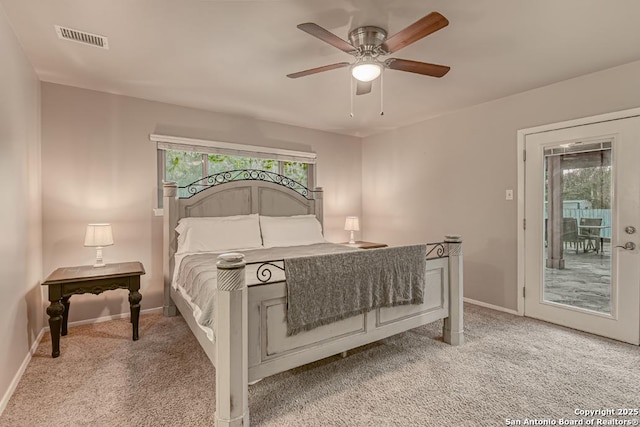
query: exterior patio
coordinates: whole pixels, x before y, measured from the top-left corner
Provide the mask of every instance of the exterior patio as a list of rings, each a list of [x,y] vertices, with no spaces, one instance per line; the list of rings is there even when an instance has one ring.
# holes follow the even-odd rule
[[[584,253],[581,248],[577,254],[575,249],[566,247],[563,252],[565,263],[565,269],[545,268],[544,277],[545,284],[544,293],[544,300],[609,314],[611,313],[611,247],[609,242],[605,241],[601,253],[593,251]]]

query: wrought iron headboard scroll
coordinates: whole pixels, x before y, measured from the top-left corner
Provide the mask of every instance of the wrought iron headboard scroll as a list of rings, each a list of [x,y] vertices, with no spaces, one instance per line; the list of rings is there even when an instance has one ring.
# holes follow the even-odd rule
[[[275,268],[282,271],[286,271],[284,265],[284,259],[280,259],[278,260],[262,261],[250,262],[246,264],[247,266],[252,265],[258,265],[256,272],[256,277],[260,284],[269,284],[273,275],[271,269]],[[426,243],[427,248],[426,257],[427,260],[442,258],[446,258],[449,256],[448,249],[448,244],[445,242]],[[276,264],[281,262],[282,266]]]
[[[288,177],[273,172],[254,169],[240,169],[236,170],[222,172],[205,177],[185,186],[177,187],[184,191],[178,192],[181,194],[180,198],[189,198],[209,188],[219,185],[227,183],[245,180],[271,182],[291,189],[297,192],[309,200],[313,199],[312,195],[314,192],[306,187],[302,184]]]

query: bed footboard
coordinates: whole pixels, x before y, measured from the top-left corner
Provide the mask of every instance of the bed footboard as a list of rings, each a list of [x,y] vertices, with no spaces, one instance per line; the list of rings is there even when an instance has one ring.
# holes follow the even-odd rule
[[[249,368],[249,332],[248,328],[249,314],[248,291],[245,281],[245,263],[243,254],[223,254],[218,259],[218,295],[215,308],[216,340],[215,350],[216,364],[216,411],[215,418],[217,426],[249,426],[248,396]],[[447,270],[446,289],[448,300],[448,308],[437,319],[444,318],[443,335],[444,341],[452,345],[460,345],[464,343],[463,324],[463,274],[462,239],[458,236],[447,236],[445,242],[438,244],[446,254],[439,254],[439,261],[447,261],[441,265]],[[374,332],[370,342],[378,340]],[[338,349],[336,354],[347,349]],[[291,368],[282,369],[281,365],[277,372]],[[319,358],[326,357],[322,355],[318,352]]]

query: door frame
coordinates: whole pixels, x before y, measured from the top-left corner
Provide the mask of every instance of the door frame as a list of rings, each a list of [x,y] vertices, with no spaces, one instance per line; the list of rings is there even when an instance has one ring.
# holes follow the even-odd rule
[[[525,218],[525,144],[526,136],[528,135],[598,123],[623,119],[640,116],[640,107],[631,109],[608,113],[560,122],[523,129],[517,131],[517,244],[517,313],[523,317],[525,309],[524,293],[525,281],[525,263],[526,265],[524,220]]]

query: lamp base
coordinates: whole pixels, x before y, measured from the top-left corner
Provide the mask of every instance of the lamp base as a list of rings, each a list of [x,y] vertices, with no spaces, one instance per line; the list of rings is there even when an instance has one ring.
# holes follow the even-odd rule
[[[106,265],[103,261],[102,250],[104,248],[100,247],[97,247],[96,250],[96,261],[93,267],[103,267]]]
[[[353,229],[351,232],[350,230],[350,239],[348,243],[352,245],[355,244],[354,233]]]

